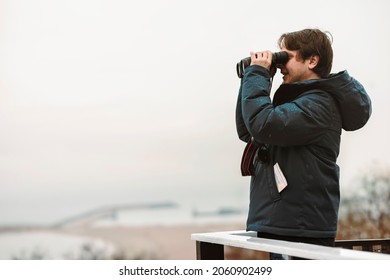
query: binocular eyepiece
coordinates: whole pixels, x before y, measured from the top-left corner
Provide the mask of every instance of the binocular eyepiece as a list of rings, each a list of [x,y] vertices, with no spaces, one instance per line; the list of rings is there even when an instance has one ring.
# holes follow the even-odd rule
[[[272,59],[272,63],[271,67],[273,67],[278,64],[286,64],[289,59],[287,52],[283,51],[279,52],[273,53]],[[236,66],[237,74],[239,78],[242,78],[244,73],[245,68],[249,66],[251,62],[251,57],[247,57],[238,62]]]

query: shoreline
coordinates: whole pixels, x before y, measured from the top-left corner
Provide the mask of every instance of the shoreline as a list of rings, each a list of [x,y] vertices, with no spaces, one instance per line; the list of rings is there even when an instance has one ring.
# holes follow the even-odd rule
[[[86,237],[97,238],[113,244],[117,250],[117,258],[126,259],[138,259],[191,260],[196,259],[196,245],[195,241],[191,240],[191,234],[196,233],[245,229],[245,223],[229,223],[227,224],[214,224],[192,225],[187,224],[179,225],[140,226],[126,226],[104,227],[75,227],[62,229],[57,232]]]

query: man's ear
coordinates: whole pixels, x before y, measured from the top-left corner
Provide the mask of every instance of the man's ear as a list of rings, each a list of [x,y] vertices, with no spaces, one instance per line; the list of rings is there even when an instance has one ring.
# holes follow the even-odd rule
[[[319,56],[317,55],[312,55],[309,59],[309,64],[308,66],[310,70],[312,70],[316,67],[319,62]]]

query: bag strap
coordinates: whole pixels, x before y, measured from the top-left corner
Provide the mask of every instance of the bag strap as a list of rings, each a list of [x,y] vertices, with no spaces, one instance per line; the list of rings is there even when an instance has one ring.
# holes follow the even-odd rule
[[[252,176],[254,173],[254,167],[253,160],[258,148],[257,144],[251,139],[247,144],[245,148],[242,156],[241,165],[241,172],[242,176]]]

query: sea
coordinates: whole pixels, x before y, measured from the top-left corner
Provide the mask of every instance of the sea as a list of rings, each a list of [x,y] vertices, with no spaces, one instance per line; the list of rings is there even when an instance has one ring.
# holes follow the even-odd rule
[[[177,203],[173,201],[159,201],[155,202],[146,202],[134,204],[123,204],[100,207],[59,220],[49,225],[35,227],[30,225],[22,225],[15,227],[0,226],[0,260],[25,259],[103,259],[115,251],[115,246],[104,240],[64,234],[56,230],[65,227],[79,226],[100,227],[167,226],[236,223],[244,223],[246,219],[247,209],[245,205],[239,202],[229,201],[225,203],[207,203],[197,207]]]

